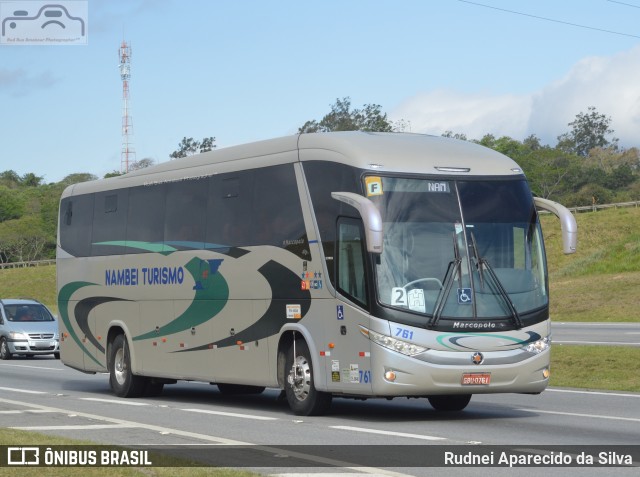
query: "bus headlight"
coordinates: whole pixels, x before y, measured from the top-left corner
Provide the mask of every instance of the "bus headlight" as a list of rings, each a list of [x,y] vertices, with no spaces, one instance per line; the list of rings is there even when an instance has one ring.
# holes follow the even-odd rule
[[[390,336],[375,332],[364,327],[360,326],[361,333],[375,343],[386,348],[408,356],[413,356],[425,352],[427,348],[402,340]]]
[[[528,344],[524,349],[531,353],[538,354],[550,348],[551,341],[550,337],[546,337],[542,339]]]

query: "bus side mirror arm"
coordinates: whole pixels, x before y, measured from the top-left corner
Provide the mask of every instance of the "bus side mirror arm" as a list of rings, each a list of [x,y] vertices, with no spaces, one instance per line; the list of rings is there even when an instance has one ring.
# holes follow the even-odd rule
[[[550,200],[537,197],[534,197],[534,202],[536,207],[550,212],[557,216],[560,219],[561,225],[563,248],[563,253],[568,254],[575,253],[577,246],[577,224],[574,216],[567,208],[556,202]]]
[[[380,212],[373,202],[365,197],[354,193],[346,192],[331,192],[332,198],[352,206],[357,209],[364,223],[365,235],[367,251],[371,253],[381,254],[383,249],[383,231],[382,220]]]

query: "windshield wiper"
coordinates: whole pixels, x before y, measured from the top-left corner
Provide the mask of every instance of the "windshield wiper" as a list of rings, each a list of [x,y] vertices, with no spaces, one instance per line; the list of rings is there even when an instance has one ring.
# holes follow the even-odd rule
[[[484,288],[484,270],[486,270],[493,283],[509,309],[514,322],[517,328],[522,328],[523,324],[518,312],[510,298],[508,293],[487,260],[480,256],[478,250],[477,243],[474,235],[472,231],[470,234],[474,256],[480,280],[481,287]]]
[[[427,323],[427,327],[430,328],[436,325],[440,318],[444,308],[447,299],[451,291],[456,274],[458,277],[459,283],[461,287],[461,268],[462,260],[457,240],[456,233],[453,233],[454,253],[454,260],[449,263],[444,279],[444,283],[437,298],[433,315]]]

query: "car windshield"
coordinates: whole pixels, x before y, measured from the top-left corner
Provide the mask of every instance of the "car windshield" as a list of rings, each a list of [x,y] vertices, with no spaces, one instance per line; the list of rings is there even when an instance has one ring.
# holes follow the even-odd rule
[[[30,322],[54,321],[54,319],[45,306],[38,304],[4,304],[5,312],[9,321]]]
[[[426,315],[429,322],[443,317],[461,319],[511,317],[518,323],[520,314],[539,309],[548,304],[545,261],[540,228],[531,193],[525,180],[450,180],[383,177],[367,177],[367,184],[378,181],[380,189],[369,196],[381,212],[384,229],[383,251],[376,266],[377,295],[380,304]]]

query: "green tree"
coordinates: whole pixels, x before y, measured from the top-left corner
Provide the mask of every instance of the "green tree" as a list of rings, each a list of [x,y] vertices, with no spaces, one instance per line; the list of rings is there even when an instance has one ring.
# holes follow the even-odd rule
[[[133,171],[143,169],[151,166],[154,165],[155,161],[153,158],[144,158],[142,159],[134,162],[130,164],[129,169],[129,171]]]
[[[21,182],[20,176],[16,172],[12,170],[8,170],[0,173],[0,184],[12,189],[18,188]]]
[[[617,149],[618,138],[614,138],[609,141],[607,137],[615,132],[610,128],[611,118],[597,112],[596,107],[590,106],[587,113],[579,113],[573,121],[567,124],[572,127],[570,132],[558,136],[558,143],[557,148],[569,153],[573,153],[582,157],[586,157],[593,148],[610,148]]]
[[[199,147],[200,151],[201,152],[199,153],[208,152],[216,148],[215,141],[215,137],[205,137],[201,142]]]
[[[0,255],[8,262],[17,262],[38,260],[44,258],[43,253],[50,238],[44,233],[42,224],[38,216],[26,216],[19,219],[7,221],[3,223],[0,229]]]
[[[61,183],[65,186],[83,182],[93,181],[99,179],[96,175],[89,173],[74,173],[68,175],[62,179]]]
[[[534,150],[518,158],[519,165],[523,168],[531,187],[532,191],[537,195],[544,198],[551,198],[555,200],[559,200],[566,194],[574,190],[574,186],[570,184],[569,179],[578,175],[581,165],[578,160],[577,156],[565,153],[557,149],[547,148],[543,148],[538,150]]]
[[[372,104],[365,104],[362,109],[351,109],[351,102],[349,97],[337,100],[331,107],[331,111],[323,117],[320,121],[314,120],[307,121],[303,126],[299,128],[299,133],[306,133],[361,130],[362,131],[390,132],[395,131],[393,123],[388,120],[386,113],[383,113],[380,105]]]
[[[178,145],[178,149],[169,155],[170,159],[175,159],[190,156],[194,154],[206,152],[210,151],[216,148],[215,141],[216,141],[215,137],[206,137],[201,141],[194,140],[192,137],[184,137]]]
[[[466,134],[462,133],[454,133],[450,130],[446,130],[442,135],[442,137],[453,138],[453,139],[464,140],[468,140]]]
[[[41,185],[44,178],[40,176],[35,175],[35,174],[30,172],[25,174],[21,177],[21,185],[28,187],[37,187]]]
[[[0,185],[0,222],[12,219],[16,219],[23,216],[25,204],[22,195],[18,193],[19,192],[4,185]]]

